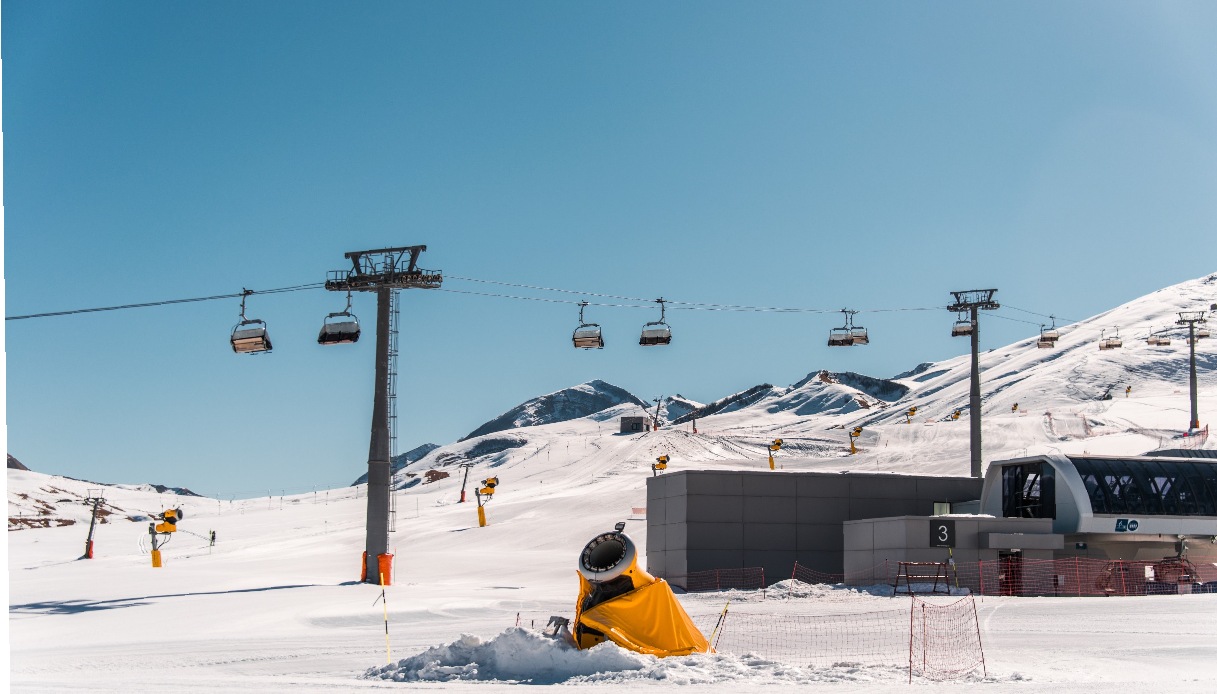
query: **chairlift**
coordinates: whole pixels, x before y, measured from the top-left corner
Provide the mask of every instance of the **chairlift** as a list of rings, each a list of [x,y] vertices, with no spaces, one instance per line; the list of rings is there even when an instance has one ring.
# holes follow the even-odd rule
[[[1052,323],[1051,327],[1045,329],[1045,326],[1041,325],[1041,330],[1040,341],[1054,343],[1059,340],[1060,335],[1055,325],[1055,316],[1050,316]]]
[[[1037,348],[1054,348],[1056,342],[1059,338],[1059,334],[1054,327],[1050,329],[1041,324],[1040,336],[1036,343]]]
[[[360,326],[357,318],[351,311],[351,294],[348,289],[346,310],[340,312],[330,313],[324,320],[318,336],[318,344],[325,345],[353,343],[357,342],[361,333]]]
[[[828,341],[828,346],[844,346],[865,345],[869,343],[868,335],[865,328],[853,325],[853,315],[858,312],[842,308],[841,312],[845,315],[845,323],[843,327],[831,329]]]
[[[963,336],[971,336],[975,331],[975,323],[969,319],[962,319],[955,322],[952,327],[951,334],[952,337]]]
[[[665,299],[660,298],[654,301],[660,304],[661,310],[661,316],[659,321],[649,322],[644,325],[640,337],[639,344],[643,346],[668,345],[671,341],[671,332],[670,327],[664,322],[665,314]]]
[[[230,339],[232,348],[235,353],[255,354],[269,352],[273,349],[268,336],[266,323],[259,319],[247,319],[245,313],[245,301],[246,297],[253,294],[251,290],[243,289],[241,304],[240,322],[233,328]]]
[[[575,348],[588,349],[600,349],[604,347],[603,342],[601,328],[598,324],[585,322],[584,315],[584,310],[588,303],[584,301],[579,304],[579,318],[580,324],[575,330],[572,336],[573,345]]]
[[[1109,338],[1105,338],[1105,330],[1101,330],[1101,337],[1099,345],[1100,351],[1122,348],[1122,341],[1118,335],[1118,327],[1116,331],[1117,332],[1116,336]]]
[[[1195,337],[1198,339],[1204,339],[1209,338],[1211,334],[1209,329],[1204,327],[1197,327],[1195,330]]]

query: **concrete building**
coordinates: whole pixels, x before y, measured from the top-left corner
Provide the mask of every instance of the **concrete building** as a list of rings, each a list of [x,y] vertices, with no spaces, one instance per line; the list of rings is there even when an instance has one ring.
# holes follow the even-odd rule
[[[648,479],[647,569],[683,588],[690,573],[719,569],[763,568],[767,584],[790,577],[794,563],[821,574],[846,575],[852,584],[888,581],[897,562],[943,562],[950,558],[960,564],[986,563],[1001,567],[991,581],[1019,586],[1025,560],[1095,559],[1107,562],[1156,562],[1186,554],[1201,568],[1217,564],[1217,460],[1199,458],[1070,456],[1052,455],[993,462],[984,478],[876,474],[751,471],[682,471]],[[1067,576],[1052,575],[1051,585],[1063,586]]]
[[[620,433],[633,433],[646,431],[648,419],[642,416],[624,416],[620,418]]]
[[[843,523],[848,520],[906,515],[928,516],[948,509],[950,504],[979,499],[982,480],[968,477],[939,477],[869,473],[845,473],[684,470],[647,479],[647,571],[685,588],[688,573],[708,570],[762,567],[769,584],[790,577],[795,562],[822,573],[843,574],[845,548]]]

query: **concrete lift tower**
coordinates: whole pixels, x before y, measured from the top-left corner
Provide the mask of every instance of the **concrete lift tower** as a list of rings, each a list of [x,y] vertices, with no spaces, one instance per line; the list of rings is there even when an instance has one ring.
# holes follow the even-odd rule
[[[1190,355],[1189,361],[1190,365],[1189,381],[1190,389],[1190,413],[1189,430],[1196,430],[1200,428],[1198,413],[1197,380],[1195,353],[1196,341],[1203,335],[1195,329],[1198,324],[1202,326],[1207,322],[1204,311],[1193,311],[1191,312],[1178,312],[1179,319],[1175,324],[1188,327],[1188,340]]]
[[[969,404],[970,428],[971,477],[983,478],[981,447],[981,398],[979,369],[978,310],[994,310],[1001,307],[993,298],[996,289],[953,291],[954,303],[948,306],[947,310],[959,314],[961,318],[952,329],[952,336],[970,335],[971,339],[971,379]],[[962,319],[965,314],[969,315],[969,319]]]
[[[391,390],[390,342],[392,307],[395,291],[401,289],[434,289],[442,285],[442,272],[418,269],[418,256],[427,249],[425,245],[348,252],[344,256],[351,262],[352,268],[330,272],[324,288],[330,291],[351,292],[358,291],[375,293],[377,297],[377,313],[375,359],[375,385],[368,464],[368,491],[366,535],[365,582],[379,583],[379,556],[388,553],[388,544],[391,486],[390,394]]]

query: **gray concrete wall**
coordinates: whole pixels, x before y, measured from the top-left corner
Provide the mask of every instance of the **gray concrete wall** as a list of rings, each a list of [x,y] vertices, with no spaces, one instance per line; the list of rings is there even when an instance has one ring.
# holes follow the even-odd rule
[[[958,502],[979,499],[982,480],[968,477],[934,477],[854,473],[828,473],[756,471],[691,471],[683,470],[647,479],[647,571],[683,588],[688,573],[714,569],[763,567],[768,584],[789,578],[795,562],[819,572],[834,574],[845,573],[844,521],[899,515],[931,515],[934,502]]]
[[[852,585],[871,585],[890,581],[894,565],[900,561],[917,562],[946,562],[952,555],[947,548],[930,546],[930,526],[934,518],[909,516],[848,521],[843,524],[845,549],[844,565],[848,583]],[[1055,550],[1063,547],[1063,535],[1052,534],[1052,519],[983,518],[953,516],[947,518],[954,523],[957,544],[951,551],[958,564],[973,564],[979,561],[997,561],[1001,551],[1018,548],[1027,559],[1053,559]]]

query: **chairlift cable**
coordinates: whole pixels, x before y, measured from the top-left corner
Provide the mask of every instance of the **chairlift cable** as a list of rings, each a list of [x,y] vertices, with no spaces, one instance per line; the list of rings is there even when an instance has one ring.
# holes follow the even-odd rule
[[[314,289],[323,287],[322,283],[311,284],[265,290],[250,290],[238,293],[191,298],[167,300],[114,306],[80,309],[13,316],[6,316],[5,321],[72,315],[78,314],[150,307],[225,299],[240,298],[250,295],[281,293]]]

